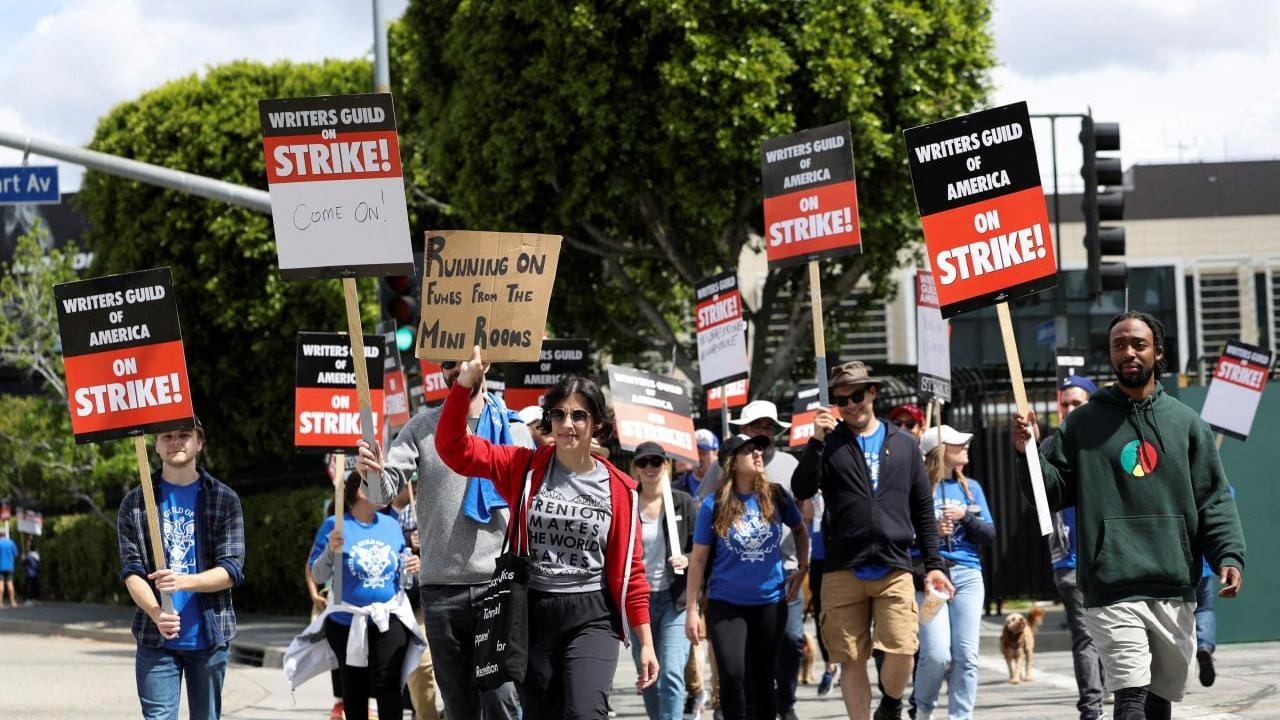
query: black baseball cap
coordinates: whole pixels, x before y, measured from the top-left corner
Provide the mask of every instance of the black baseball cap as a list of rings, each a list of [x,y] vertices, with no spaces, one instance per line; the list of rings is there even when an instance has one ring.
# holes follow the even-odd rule
[[[749,446],[764,450],[772,444],[770,438],[766,436],[750,436],[739,433],[722,442],[717,459],[722,463],[736,453],[745,449]]]
[[[666,453],[662,446],[655,442],[649,441],[641,443],[637,446],[634,452],[634,459],[651,456],[666,457]]]

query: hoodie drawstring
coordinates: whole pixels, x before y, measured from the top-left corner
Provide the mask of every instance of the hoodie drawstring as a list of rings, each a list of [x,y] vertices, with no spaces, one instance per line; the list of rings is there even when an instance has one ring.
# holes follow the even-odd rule
[[[1153,414],[1153,396],[1140,403],[1130,398],[1131,412],[1127,417],[1137,432],[1141,447],[1146,444],[1145,436],[1142,429],[1142,421],[1147,414]],[[1160,447],[1161,455],[1166,454],[1167,450],[1158,426],[1153,416],[1146,421],[1152,427]]]

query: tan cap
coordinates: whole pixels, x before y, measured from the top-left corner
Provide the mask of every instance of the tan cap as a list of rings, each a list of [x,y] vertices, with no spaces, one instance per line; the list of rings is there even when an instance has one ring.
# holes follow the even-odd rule
[[[837,366],[832,372],[829,382],[829,387],[869,384],[881,386],[885,384],[883,380],[869,375],[868,368],[862,361],[850,361]]]

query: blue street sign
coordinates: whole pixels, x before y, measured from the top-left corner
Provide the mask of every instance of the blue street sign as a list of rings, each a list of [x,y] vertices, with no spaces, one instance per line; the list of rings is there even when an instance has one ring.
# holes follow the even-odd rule
[[[1043,346],[1053,347],[1055,344],[1055,321],[1051,319],[1037,324],[1036,329],[1036,345]]]
[[[0,168],[0,205],[31,204],[60,204],[57,166],[19,166]]]

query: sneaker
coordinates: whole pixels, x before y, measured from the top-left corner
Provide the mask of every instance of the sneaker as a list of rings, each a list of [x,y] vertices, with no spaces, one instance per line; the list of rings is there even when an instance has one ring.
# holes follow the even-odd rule
[[[778,716],[779,720],[799,720],[798,716],[793,709],[779,713]]]
[[[329,715],[329,720],[344,720],[344,707],[342,701],[337,701],[333,706]]]
[[[887,697],[882,696],[881,700],[874,713],[873,720],[901,720],[902,703],[902,699],[892,700]]]
[[[932,711],[928,711],[921,709],[916,708],[913,716],[914,720],[932,720]]]
[[[684,718],[691,718],[694,713],[694,705],[696,698],[694,695],[686,695],[682,713]]]
[[[704,711],[710,700],[710,693],[704,689],[693,699],[691,716],[693,720],[701,720]]]
[[[1212,651],[1206,646],[1201,645],[1197,649],[1196,657],[1198,664],[1198,676],[1200,684],[1205,687],[1209,687],[1213,685],[1216,679],[1216,672],[1213,660]]]
[[[830,671],[825,671],[818,685],[817,694],[820,696],[826,696],[831,690],[834,678],[834,674]]]

